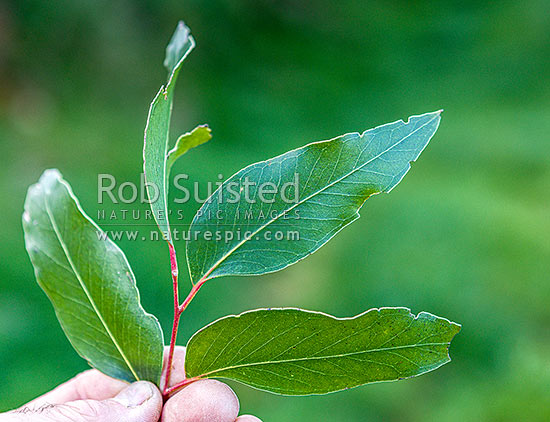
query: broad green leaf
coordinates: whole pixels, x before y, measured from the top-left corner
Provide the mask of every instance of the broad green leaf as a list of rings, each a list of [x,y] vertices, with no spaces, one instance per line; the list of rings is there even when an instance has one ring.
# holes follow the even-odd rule
[[[398,380],[415,376],[434,370],[450,361],[448,350],[451,341],[460,329],[460,325],[424,312],[415,317],[407,308],[382,308],[370,310],[353,318],[336,318],[326,314],[296,309],[271,309],[257,310],[220,319],[197,332],[188,343],[185,364],[187,378],[222,378],[235,380],[258,389],[285,395],[324,394],[375,382]]]
[[[410,117],[407,123],[399,121],[368,130],[362,134],[352,133],[330,140],[310,144],[269,160],[250,165],[229,178],[201,208],[194,218],[190,230],[190,239],[187,243],[188,264],[193,281],[229,275],[243,275],[262,274],[282,269],[304,258],[318,249],[344,227],[359,218],[359,209],[371,195],[390,191],[398,184],[410,168],[410,162],[415,161],[436,131],[440,121],[440,111]]]
[[[106,374],[127,381],[148,380],[159,384],[163,352],[163,336],[158,320],[142,308],[134,276],[124,254],[84,212],[70,187],[57,170],[46,170],[37,184],[30,187],[26,198],[23,219],[26,247],[35,270],[37,281],[52,302],[57,316],[66,335],[76,351],[94,367]]]
[[[171,168],[175,161],[189,150],[193,148],[209,141],[212,137],[210,128],[206,125],[198,126],[190,132],[184,134],[179,137],[173,149],[168,152],[167,163],[167,174],[169,174]]]
[[[170,74],[166,86],[162,86],[150,106],[145,133],[143,158],[144,156],[144,172],[147,185],[147,191],[153,214],[162,233],[172,242],[169,226],[167,203],[168,188],[167,181],[167,156],[170,124],[175,86],[183,61],[194,47],[195,43],[188,29],[183,22],[180,21],[166,51],[166,56],[164,64]]]

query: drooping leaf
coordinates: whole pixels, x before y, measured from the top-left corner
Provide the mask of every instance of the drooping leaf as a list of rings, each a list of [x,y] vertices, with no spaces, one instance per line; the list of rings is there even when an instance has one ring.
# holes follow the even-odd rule
[[[193,148],[209,141],[212,137],[210,128],[206,125],[199,125],[190,132],[184,134],[179,137],[173,149],[168,152],[167,163],[167,174],[169,174],[171,168],[176,160],[188,151]]]
[[[407,308],[382,308],[370,310],[353,318],[336,318],[326,314],[296,309],[271,309],[257,310],[220,319],[197,332],[190,340],[187,347],[185,366],[187,378],[222,378],[235,380],[258,389],[285,395],[300,395],[323,394],[374,382],[392,381],[415,376],[434,370],[450,361],[448,350],[451,341],[460,329],[460,325],[424,312],[415,317]]]
[[[362,134],[350,133],[328,141],[313,143],[269,160],[250,165],[229,178],[201,208],[194,218],[190,230],[190,239],[187,243],[188,264],[193,281],[229,275],[243,275],[262,274],[282,269],[304,258],[318,249],[344,227],[359,217],[358,210],[371,195],[389,191],[398,184],[410,168],[410,162],[415,161],[436,131],[440,121],[440,111],[409,117],[408,122],[398,121],[368,130]]]
[[[166,51],[166,56],[164,64],[170,74],[166,86],[162,86],[150,106],[145,132],[143,157],[144,161],[144,173],[147,184],[146,185],[148,195],[153,214],[161,231],[166,237],[168,241],[172,242],[168,218],[167,199],[168,192],[167,177],[168,173],[167,164],[167,156],[173,99],[177,78],[184,60],[196,44],[188,29],[183,22],[179,23]]]
[[[26,198],[23,219],[26,247],[35,270],[37,281],[52,302],[57,316],[66,335],[76,351],[94,367],[106,374],[126,381],[145,380],[159,383],[162,365],[163,337],[159,321],[142,308],[134,276],[124,254],[84,212],[70,187],[57,170],[46,170],[38,183],[30,187]]]

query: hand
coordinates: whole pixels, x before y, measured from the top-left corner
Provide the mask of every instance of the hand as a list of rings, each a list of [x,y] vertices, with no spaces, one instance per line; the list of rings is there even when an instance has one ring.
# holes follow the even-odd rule
[[[164,406],[161,394],[154,384],[143,381],[130,384],[109,377],[96,370],[88,370],[17,410],[0,415],[0,422],[168,422],[261,422],[258,418],[248,415],[238,417],[239,403],[235,394],[228,385],[214,380],[202,380],[191,384],[168,399]],[[177,347],[174,357],[171,386],[184,379],[183,363],[185,352],[184,347]]]
[[[229,386],[216,380],[203,380],[192,383],[169,398],[164,406],[161,422],[262,422],[257,417],[249,415],[237,416],[239,412],[239,402],[237,396]],[[172,370],[169,386],[174,386],[185,379],[184,363],[185,359],[185,348],[177,345],[173,355]],[[167,353],[165,353],[165,366],[167,359]]]

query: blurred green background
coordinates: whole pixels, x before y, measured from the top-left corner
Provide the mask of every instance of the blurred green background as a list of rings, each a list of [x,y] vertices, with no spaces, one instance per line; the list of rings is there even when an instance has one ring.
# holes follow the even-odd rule
[[[441,129],[402,184],[390,194],[368,200],[360,219],[310,258],[279,273],[261,277],[217,279],[209,283],[189,307],[178,342],[183,345],[194,330],[223,315],[265,306],[296,306],[348,317],[375,306],[408,306],[416,313],[425,310],[461,323],[464,327],[451,348],[453,362],[430,374],[402,382],[371,385],[323,397],[284,398],[231,383],[241,398],[242,411],[256,414],[266,421],[461,421],[550,420],[550,82],[550,6],[546,0],[502,1],[276,1],[260,0],[166,1],[63,1],[16,0],[0,2],[0,219],[0,411],[18,406],[87,368],[63,335],[48,300],[35,283],[33,271],[24,248],[20,219],[26,190],[47,167],[59,167],[92,218],[98,214],[97,173],[112,173],[120,181],[140,181],[143,133],[148,105],[166,76],[162,63],[165,47],[179,18],[187,21],[199,46],[188,58],[178,84],[172,132],[174,136],[201,123],[209,123],[215,139],[179,161],[177,170],[204,182],[305,144],[444,107]],[[166,333],[170,329],[172,309],[167,247],[164,243],[119,241],[135,271],[145,308],[158,315]],[[191,203],[183,207],[188,224],[197,206]],[[184,277],[184,293],[190,284]]]

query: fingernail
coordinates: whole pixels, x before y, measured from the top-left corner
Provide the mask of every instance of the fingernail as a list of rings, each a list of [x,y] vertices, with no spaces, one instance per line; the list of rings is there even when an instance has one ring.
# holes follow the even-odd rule
[[[146,401],[151,398],[153,394],[153,390],[149,383],[141,381],[132,384],[117,395],[114,399],[123,405],[127,407],[136,407],[142,405]]]

